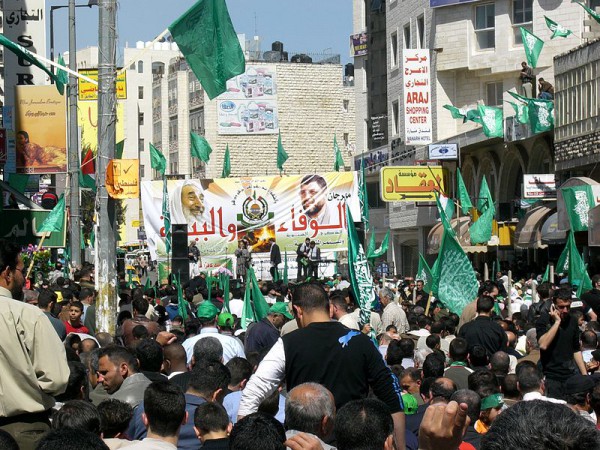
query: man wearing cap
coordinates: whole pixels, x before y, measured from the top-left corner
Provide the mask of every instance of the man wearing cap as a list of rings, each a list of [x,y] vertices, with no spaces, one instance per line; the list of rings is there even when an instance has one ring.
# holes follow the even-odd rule
[[[593,378],[590,376],[577,374],[570,377],[564,384],[564,391],[568,405],[581,416],[595,424],[596,424],[596,420],[589,414],[592,410],[591,401],[591,397],[595,384]]]
[[[194,345],[200,339],[207,337],[213,337],[219,340],[223,347],[223,355],[224,363],[226,363],[232,358],[237,356],[245,358],[243,346],[239,340],[234,337],[219,333],[217,326],[217,317],[219,312],[215,305],[209,301],[205,301],[197,308],[197,316],[202,326],[199,334],[189,338],[183,342],[183,346],[186,351],[187,359],[187,363],[190,364],[193,354]]]
[[[281,329],[286,322],[293,319],[293,316],[289,310],[287,303],[281,302],[275,302],[270,308],[267,316],[260,321],[252,325],[247,331],[245,341],[245,353],[256,352],[261,352],[264,350],[269,350],[277,341],[280,336]]]

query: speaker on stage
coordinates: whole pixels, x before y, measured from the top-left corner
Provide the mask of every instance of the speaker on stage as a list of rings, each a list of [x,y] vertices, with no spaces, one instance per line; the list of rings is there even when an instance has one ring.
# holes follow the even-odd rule
[[[171,247],[172,261],[172,272],[174,276],[180,275],[182,284],[183,283],[189,280],[189,268],[188,245],[188,229],[187,224],[172,224],[172,243]]]

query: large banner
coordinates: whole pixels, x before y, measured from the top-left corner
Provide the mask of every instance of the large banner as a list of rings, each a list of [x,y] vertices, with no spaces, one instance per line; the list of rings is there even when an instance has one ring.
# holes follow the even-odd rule
[[[44,86],[15,86],[16,114],[16,173],[38,174],[67,172],[66,97],[60,95],[54,85]]]
[[[405,143],[415,145],[423,145],[432,143],[433,137],[432,131],[431,106],[430,65],[430,54],[429,49],[403,49],[403,79],[405,100],[404,107]]]
[[[252,253],[268,253],[270,249],[269,238],[275,238],[283,255],[285,251],[294,252],[299,244],[306,238],[314,239],[322,251],[347,250],[347,236],[345,206],[347,202],[356,218],[361,216],[357,190],[356,172],[335,172],[319,175],[275,176],[195,180],[169,180],[167,185],[169,193],[171,224],[188,223],[188,242],[195,241],[202,256],[233,256],[240,240],[244,238],[248,240]],[[142,183],[141,194],[145,229],[153,259],[166,257],[164,239],[164,227],[162,215],[162,181],[147,181]]]

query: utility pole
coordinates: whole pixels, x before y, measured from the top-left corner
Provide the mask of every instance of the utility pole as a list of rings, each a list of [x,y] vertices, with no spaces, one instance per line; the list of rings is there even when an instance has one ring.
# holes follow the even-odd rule
[[[116,134],[116,11],[117,5],[116,0],[99,0],[99,57],[98,78],[99,82],[98,91],[98,151],[97,160],[98,164],[97,177],[97,218],[98,222],[96,244],[96,286],[98,290],[97,309],[97,327],[99,331],[108,332],[114,335],[116,323],[117,301],[116,285],[117,281],[116,270],[116,232],[115,201],[108,194],[105,183],[105,176],[109,161],[114,158]]]
[[[79,166],[79,146],[77,118],[78,114],[77,102],[78,88],[78,84],[77,77],[70,73],[69,78],[69,137],[68,141],[69,179],[69,200],[70,248],[71,262],[73,266],[79,266],[81,262],[81,238],[80,215],[79,180],[78,176]],[[69,0],[69,68],[74,71],[77,71],[76,57],[76,33],[75,0]]]

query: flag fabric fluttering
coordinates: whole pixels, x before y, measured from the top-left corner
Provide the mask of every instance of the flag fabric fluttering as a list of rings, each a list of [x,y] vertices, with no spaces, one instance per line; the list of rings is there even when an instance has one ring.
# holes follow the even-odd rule
[[[209,162],[212,149],[208,142],[204,137],[192,132],[190,133],[191,151],[191,156],[197,158],[205,163]]]
[[[334,152],[334,168],[333,166],[334,171],[335,171],[339,172],[340,168],[344,166],[344,162],[342,154],[340,149],[338,145],[336,135],[334,135],[334,140],[333,144]]]
[[[64,96],[64,86],[68,86],[69,80],[67,72],[61,68],[58,68],[56,74],[57,79],[61,81],[62,87],[62,89],[60,85],[57,85],[57,89],[59,89],[60,94]],[[59,56],[57,62],[62,66],[66,66],[65,62],[62,55],[59,54]]]
[[[178,315],[182,316],[183,321],[187,320],[188,316],[187,305],[187,301],[184,296],[182,287],[180,274],[178,273],[173,279],[177,289],[178,305]]]
[[[471,121],[475,123],[482,124],[483,124],[481,114],[479,110],[477,109],[469,109],[471,110],[467,110],[465,116],[462,123],[466,123],[467,121]]]
[[[229,14],[225,0],[200,0],[184,14],[169,26],[169,31],[189,65],[192,71],[200,82],[211,100],[227,90],[226,81],[245,72],[245,58]]]
[[[550,100],[536,99],[531,99],[528,103],[528,116],[531,127],[532,133],[539,133],[552,130],[554,127],[554,120],[553,116],[554,102]]]
[[[149,145],[151,157],[151,167],[155,170],[164,175],[166,171],[166,159],[164,155],[151,143]]]
[[[426,293],[431,293],[431,291],[433,280],[431,269],[424,258],[422,254],[419,254],[419,263],[417,273],[415,277],[415,281],[419,280],[423,281],[423,291],[428,292]]]
[[[171,248],[171,224],[169,204],[169,198],[167,186],[166,171],[166,159],[163,154],[150,143],[151,161],[151,167],[159,172],[163,175],[163,190],[162,213],[165,232],[165,243],[167,256],[170,252]]]
[[[529,123],[528,104],[509,102],[511,101],[505,101],[508,103],[512,106],[515,111],[516,117],[518,122],[522,124],[526,124]]]
[[[117,142],[115,146],[115,159],[121,159],[123,158],[124,146],[125,140],[120,140],[122,141]]]
[[[284,251],[284,266],[282,280],[283,280],[283,284],[287,285],[289,281],[288,267],[287,252],[288,251]]]
[[[361,219],[364,224],[364,228],[366,231],[369,227],[369,222],[370,218],[369,211],[368,195],[367,188],[365,168],[365,163],[364,158],[361,158],[361,170],[359,174],[359,181],[358,194],[361,210]]]
[[[463,214],[468,215],[473,206],[463,179],[459,168],[457,168],[457,196],[460,203],[461,210]]]
[[[37,232],[46,233],[59,232],[63,230],[65,218],[65,199],[62,194],[56,205],[51,211],[39,228],[38,227]]]
[[[536,69],[539,56],[543,48],[544,44],[543,40],[534,35],[532,32],[523,27],[519,27],[520,29],[525,52],[526,57],[528,65],[532,67]]]
[[[549,282],[550,270],[550,265],[548,264],[544,273],[541,280],[541,283],[548,282]]]
[[[284,148],[282,144],[282,141],[281,132],[280,130],[278,138],[277,151],[277,167],[280,172],[280,176],[283,171],[284,171],[284,167],[283,167],[285,163],[289,157]]]
[[[586,185],[573,186],[561,189],[565,205],[565,209],[568,215],[571,230],[576,232],[581,231],[587,231],[589,227],[589,213],[590,209],[594,208],[596,204],[594,194],[590,185],[584,184]]]
[[[501,108],[482,105],[478,105],[478,110],[481,117],[481,122],[485,136],[490,137],[504,137],[503,120],[503,112]]]
[[[386,254],[389,248],[389,244],[390,230],[388,230],[381,244],[378,248],[375,248],[376,243],[375,242],[375,231],[371,235],[371,241],[368,248],[367,253],[367,260],[373,260],[382,256]]]
[[[95,175],[95,170],[94,157],[91,149],[88,148],[88,149],[82,161],[81,166],[81,170],[82,174],[87,175]]]
[[[0,34],[0,44],[20,58],[34,65],[44,71],[55,82],[57,89],[61,95],[64,95],[64,89],[65,85],[61,79],[50,71],[42,62],[28,50],[20,45],[10,40],[2,34]]]
[[[469,229],[471,244],[475,245],[478,244],[487,243],[491,238],[492,234],[493,222],[495,214],[495,208],[491,192],[488,186],[485,175],[481,183],[477,208],[481,214],[476,222],[471,225]]]
[[[592,283],[587,270],[587,266],[577,248],[575,241],[573,230],[570,230],[564,252],[566,252],[566,257],[568,261],[566,271],[568,274],[568,279],[570,284],[578,287],[577,292],[577,298],[583,293],[593,288]]]
[[[544,16],[547,27],[553,32],[551,39],[553,39],[557,37],[561,37],[565,38],[574,33],[570,30],[565,28],[556,22],[555,22],[546,16]]]
[[[247,268],[246,284],[241,321],[241,328],[246,330],[250,323],[259,321],[268,315],[269,307],[261,291],[257,281],[253,267]]]
[[[466,114],[462,109],[454,107],[454,106],[447,104],[442,107],[450,111],[452,118],[456,119],[460,119],[465,118]]]
[[[227,144],[224,156],[223,166],[222,171],[221,178],[227,178],[229,177],[231,172],[231,168],[230,153],[228,144]]]
[[[437,191],[433,191],[436,199],[436,204],[441,223],[442,223],[444,230],[449,230],[450,234],[455,235],[453,230],[450,222],[451,218],[448,218],[447,214],[442,202],[440,195]]]
[[[583,3],[579,2],[574,2],[576,3],[583,7],[586,11],[596,22],[600,23],[600,15]]]

